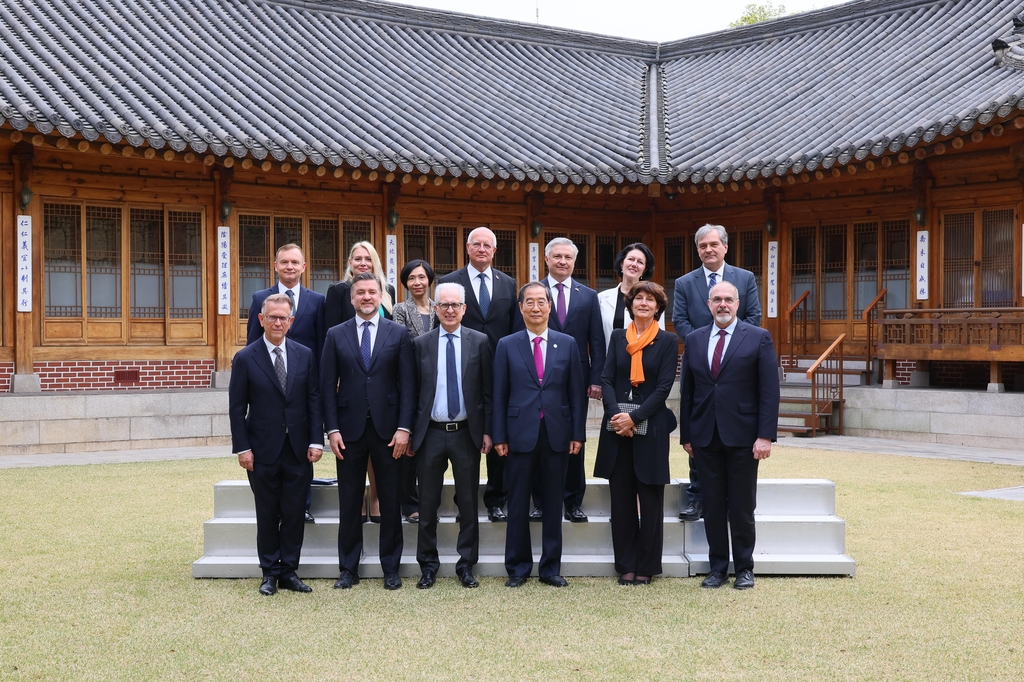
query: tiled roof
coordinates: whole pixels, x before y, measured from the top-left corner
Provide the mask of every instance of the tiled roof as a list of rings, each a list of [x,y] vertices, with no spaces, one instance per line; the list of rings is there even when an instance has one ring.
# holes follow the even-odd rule
[[[1011,112],[1024,93],[1020,72],[995,65],[990,42],[1009,33],[1020,0],[866,0],[758,25],[662,45],[362,0],[7,0],[0,5],[0,124],[67,136],[214,154],[450,174],[581,183],[750,177],[831,164],[916,144]]]

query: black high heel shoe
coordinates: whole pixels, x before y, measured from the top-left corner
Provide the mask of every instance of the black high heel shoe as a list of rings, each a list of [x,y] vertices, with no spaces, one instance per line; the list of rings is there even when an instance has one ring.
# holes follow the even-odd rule
[[[635,574],[629,573],[624,573],[619,577],[618,581],[618,585],[622,585],[622,586],[635,584]],[[628,578],[627,576],[633,576]]]
[[[645,576],[641,577],[639,576],[634,579],[633,584],[636,585],[647,585],[651,584],[652,580],[652,576]]]

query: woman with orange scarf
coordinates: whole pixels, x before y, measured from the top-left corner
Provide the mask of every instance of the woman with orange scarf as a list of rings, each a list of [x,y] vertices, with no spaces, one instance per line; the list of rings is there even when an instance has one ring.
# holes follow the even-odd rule
[[[602,393],[605,411],[595,465],[595,475],[609,480],[611,503],[611,529],[616,571],[619,585],[649,584],[653,576],[662,573],[664,501],[664,486],[669,483],[669,436],[676,426],[676,416],[664,405],[677,375],[678,341],[675,335],[659,329],[657,320],[663,315],[667,306],[667,297],[661,285],[647,281],[635,283],[626,296],[626,304],[634,319],[626,329],[616,329],[612,333],[602,377]]]

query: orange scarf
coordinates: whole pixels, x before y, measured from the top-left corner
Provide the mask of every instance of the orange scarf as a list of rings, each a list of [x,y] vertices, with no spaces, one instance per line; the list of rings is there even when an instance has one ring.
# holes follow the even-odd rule
[[[641,336],[638,332],[635,321],[631,321],[626,331],[627,351],[631,356],[630,381],[633,386],[638,386],[645,381],[645,377],[642,362],[642,349],[653,342],[659,330],[658,323],[652,322]]]

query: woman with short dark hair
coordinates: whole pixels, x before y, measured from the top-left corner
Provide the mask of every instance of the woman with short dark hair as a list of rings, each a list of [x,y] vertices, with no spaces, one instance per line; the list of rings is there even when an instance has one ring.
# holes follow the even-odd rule
[[[432,318],[434,302],[430,297],[430,288],[433,284],[436,275],[429,263],[424,260],[417,259],[408,262],[401,271],[400,278],[402,285],[409,293],[409,298],[394,306],[392,314],[393,321],[405,325],[413,339],[432,328]]]
[[[627,294],[636,283],[649,280],[654,275],[654,256],[646,245],[638,242],[628,245],[619,252],[614,262],[613,269],[621,280],[620,286],[600,292],[598,296],[606,345],[611,340],[612,329],[624,329],[630,322],[629,310],[625,303]],[[664,317],[657,319],[660,327],[664,330]]]

